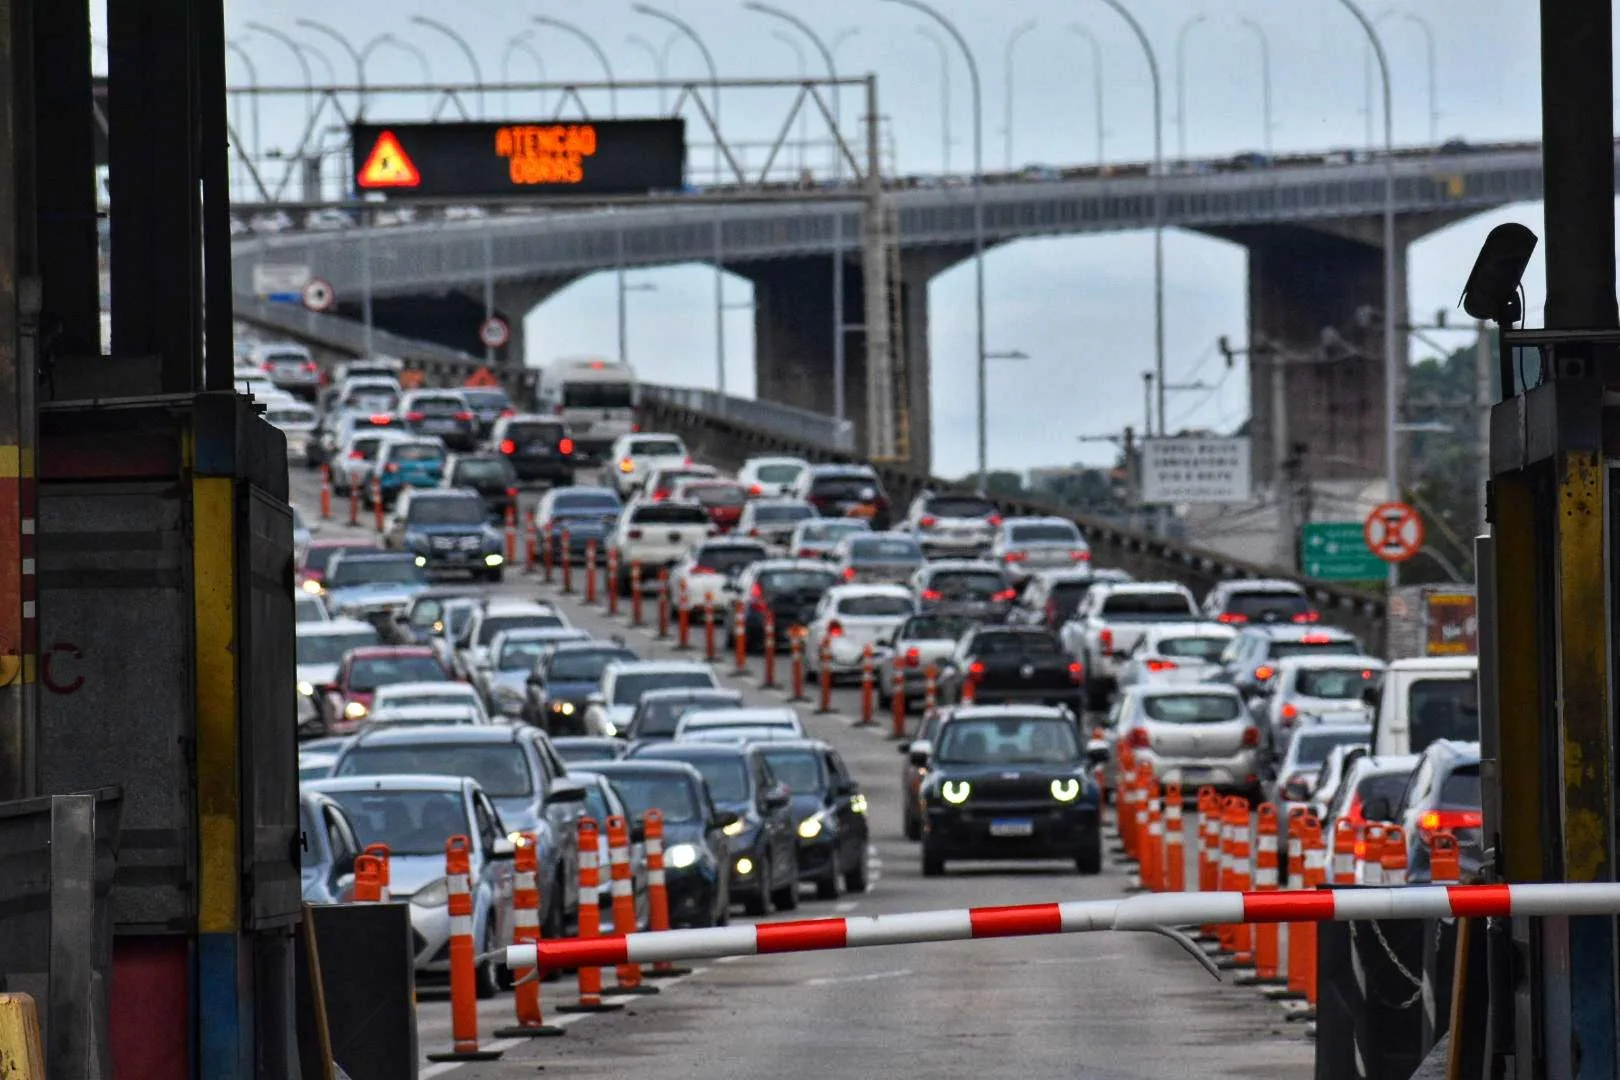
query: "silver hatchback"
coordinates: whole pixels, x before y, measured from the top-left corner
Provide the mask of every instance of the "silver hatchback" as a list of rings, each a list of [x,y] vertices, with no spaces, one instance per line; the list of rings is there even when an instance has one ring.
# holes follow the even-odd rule
[[[1224,685],[1162,685],[1131,688],[1121,694],[1110,720],[1116,742],[1130,746],[1137,760],[1148,762],[1160,784],[1179,783],[1187,796],[1205,784],[1219,791],[1245,795],[1257,803],[1261,792],[1264,757],[1261,733],[1237,689]]]

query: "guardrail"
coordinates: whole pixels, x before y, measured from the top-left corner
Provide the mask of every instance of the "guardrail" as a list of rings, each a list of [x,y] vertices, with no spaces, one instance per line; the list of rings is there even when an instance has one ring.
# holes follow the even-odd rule
[[[798,439],[835,451],[852,454],[854,447],[854,428],[852,423],[804,409],[765,400],[741,398],[704,389],[643,384],[641,388],[643,399],[669,405],[689,411],[709,414],[777,433],[788,439]]]

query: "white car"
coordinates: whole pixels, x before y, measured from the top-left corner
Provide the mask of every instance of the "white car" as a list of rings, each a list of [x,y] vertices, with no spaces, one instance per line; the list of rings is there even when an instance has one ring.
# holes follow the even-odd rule
[[[371,623],[349,618],[339,618],[321,622],[305,622],[295,626],[295,666],[297,685],[297,720],[300,734],[324,734],[319,703],[326,687],[336,680],[345,654],[352,649],[380,644],[379,633]]]
[[[927,668],[934,667],[936,674],[936,695],[939,682],[939,673],[954,654],[961,637],[976,621],[963,615],[926,613],[908,617],[886,642],[887,647],[878,668],[878,700],[885,709],[890,706],[897,673],[903,678],[907,711],[922,711],[926,692]]]
[[[764,456],[747,458],[737,475],[737,479],[748,491],[751,497],[779,498],[788,496],[801,475],[809,469],[809,462],[799,458],[782,456]]]
[[[620,515],[608,543],[609,550],[615,552],[621,577],[628,583],[631,567],[639,562],[643,580],[654,577],[659,569],[673,566],[687,554],[688,550],[706,541],[713,533],[715,528],[708,514],[695,502],[651,502],[637,499],[631,502]]]
[[[793,558],[829,560],[841,540],[854,533],[871,532],[870,521],[856,518],[823,518],[815,517],[799,521],[795,526],[787,542],[788,554]]]
[[[492,721],[475,688],[468,683],[457,681],[438,682],[418,682],[396,683],[378,687],[374,696],[372,708],[373,714],[386,710],[412,708],[422,706],[468,706],[478,714],[477,723],[486,724]]]
[[[478,672],[492,667],[491,647],[498,635],[509,630],[563,628],[570,625],[562,613],[549,603],[507,598],[492,598],[476,611],[459,640],[453,666],[456,676],[470,679]]]
[[[659,689],[719,689],[721,684],[709,664],[697,661],[634,661],[611,663],[604,669],[599,692],[590,696],[585,713],[587,731],[614,735],[623,730],[634,713],[643,693]]]
[[[371,375],[352,377],[341,383],[336,402],[336,409],[350,409],[365,413],[390,413],[395,412],[403,393],[398,378]]]
[[[1074,522],[1058,517],[1018,517],[1004,520],[997,530],[990,549],[990,558],[1001,563],[1015,581],[1020,581],[1036,571],[1071,567],[1091,562],[1091,553],[1089,545]]]
[[[699,607],[711,599],[719,617],[731,618],[733,605],[739,598],[737,587],[742,574],[752,565],[768,558],[769,554],[765,546],[758,541],[712,538],[692,548],[670,571],[668,587],[671,600],[677,604],[683,595],[692,607]]]
[[[362,428],[340,446],[337,459],[333,462],[332,475],[333,486],[338,494],[346,496],[352,491],[365,491],[374,472],[381,447],[386,443],[408,438],[404,432],[387,428]]]
[[[738,522],[733,531],[734,535],[761,540],[776,554],[792,555],[791,542],[796,529],[800,524],[818,518],[816,508],[804,500],[790,498],[780,499],[758,499],[749,501],[744,507]]]
[[[1277,673],[1272,681],[1272,692],[1256,710],[1266,717],[1268,735],[1279,758],[1285,753],[1294,733],[1302,727],[1324,724],[1361,724],[1370,722],[1372,709],[1363,700],[1364,693],[1380,684],[1387,665],[1379,658],[1336,655],[1302,655],[1282,658],[1276,662]]]
[[[693,710],[684,714],[677,723],[674,735],[676,741],[688,740],[697,737],[704,737],[716,732],[749,730],[763,728],[780,729],[793,737],[804,738],[808,736],[799,715],[791,706],[774,707],[753,707]]]
[[[320,623],[330,622],[333,618],[322,597],[313,593],[301,590],[294,593],[295,605],[295,624]]]
[[[823,596],[807,629],[805,660],[807,670],[819,678],[822,667],[821,655],[824,642],[828,651],[828,668],[834,676],[857,674],[861,671],[865,647],[872,644],[877,661],[882,659],[880,645],[889,640],[904,622],[918,611],[912,591],[901,585],[873,585],[839,585],[828,590]]]
[[[316,443],[319,421],[315,409],[306,403],[290,399],[270,403],[265,412],[265,420],[282,432],[286,439],[288,460],[312,466],[315,461],[311,454],[311,447]]]
[[[1227,625],[1208,622],[1186,622],[1151,626],[1125,658],[1118,675],[1119,688],[1170,683],[1199,683],[1211,680],[1221,669],[1220,657],[1236,635],[1236,629]]]
[[[384,709],[373,708],[365,720],[368,727],[380,725],[471,725],[486,724],[490,722],[485,711],[465,703],[448,701],[443,703],[402,706],[394,706]]]
[[[977,558],[990,550],[1003,519],[997,507],[985,497],[968,493],[946,493],[925,492],[914,499],[900,528],[913,533],[927,558],[944,557]]]
[[[1063,624],[1060,635],[1065,651],[1084,665],[1088,708],[1098,712],[1106,707],[1126,658],[1135,648],[1139,640],[1155,625],[1194,622],[1201,618],[1196,599],[1185,585],[1164,581],[1094,585],[1082,599],[1072,618]]]
[[[691,463],[692,458],[683,441],[676,435],[639,433],[620,437],[611,447],[609,461],[614,486],[621,498],[627,499],[638,491],[652,472],[664,467],[680,467]]]

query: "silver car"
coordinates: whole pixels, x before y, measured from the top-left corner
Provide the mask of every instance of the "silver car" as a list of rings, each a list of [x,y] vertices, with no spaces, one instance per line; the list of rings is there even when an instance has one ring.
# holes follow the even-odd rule
[[[328,796],[305,788],[300,793],[301,890],[303,902],[317,904],[345,903],[353,899],[354,863],[362,848],[352,824],[341,805]]]
[[[1269,736],[1277,753],[1284,755],[1296,732],[1323,723],[1340,724],[1369,722],[1371,710],[1362,699],[1364,691],[1378,684],[1387,666],[1379,658],[1336,655],[1305,655],[1286,658],[1277,661],[1272,693],[1260,707],[1265,711]]]
[[[1005,622],[1018,594],[998,564],[978,560],[939,560],[928,563],[915,572],[910,584],[918,599],[920,611],[967,616],[980,622]]]
[[[1002,564],[1014,581],[1021,581],[1036,571],[1069,567],[1091,562],[1089,545],[1077,526],[1067,519],[1054,517],[1020,517],[1003,520],[990,548],[990,558]]]
[[[806,559],[830,559],[842,539],[853,534],[871,532],[871,524],[864,519],[850,518],[812,518],[797,523],[788,542],[788,552],[791,557]]]
[[[902,528],[914,535],[928,557],[975,558],[988,552],[995,538],[996,530],[1003,520],[996,506],[985,497],[973,494],[925,492],[913,500]]]
[[[953,655],[960,637],[976,622],[967,616],[930,612],[908,617],[887,642],[879,672],[878,694],[881,705],[886,710],[891,707],[897,672],[904,678],[906,712],[920,711],[924,704],[927,670],[931,666],[936,670],[936,690],[939,672]]]
[[[832,558],[844,584],[888,584],[907,585],[914,574],[926,561],[920,546],[912,536],[899,533],[877,533],[870,535],[853,535],[840,541]]]
[[[1259,801],[1265,761],[1261,732],[1236,689],[1228,685],[1164,686],[1135,687],[1120,694],[1110,718],[1115,741],[1131,747],[1138,762],[1148,762],[1160,784],[1179,783],[1186,794],[1206,784],[1224,792],[1247,795],[1253,803]]]
[[[1154,626],[1147,630],[1120,666],[1117,680],[1121,689],[1137,686],[1169,684],[1195,684],[1207,681],[1221,670],[1220,657],[1235,636],[1236,630],[1228,626],[1212,623],[1174,623]]]

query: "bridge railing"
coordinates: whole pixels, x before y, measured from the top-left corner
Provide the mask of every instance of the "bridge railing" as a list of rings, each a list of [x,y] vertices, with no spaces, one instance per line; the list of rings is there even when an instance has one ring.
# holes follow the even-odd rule
[[[690,411],[728,419],[747,426],[778,433],[785,439],[804,442],[833,451],[852,453],[855,445],[853,423],[808,410],[765,400],[741,398],[706,389],[643,384],[641,390],[644,400],[661,403]]]

